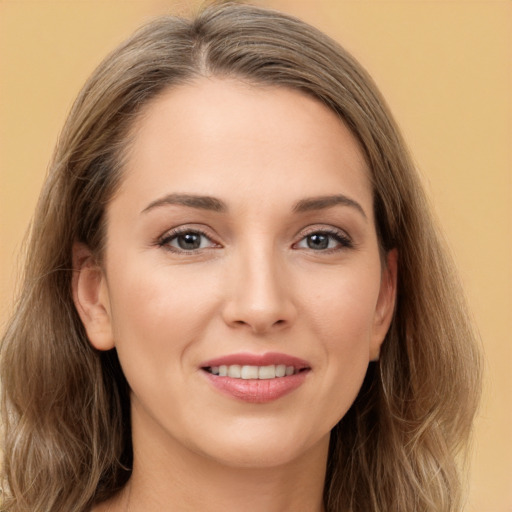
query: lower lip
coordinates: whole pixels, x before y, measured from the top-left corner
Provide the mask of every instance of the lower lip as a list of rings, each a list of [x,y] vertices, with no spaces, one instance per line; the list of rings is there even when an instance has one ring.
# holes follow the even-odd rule
[[[278,399],[290,393],[302,385],[309,371],[305,370],[293,375],[269,379],[241,379],[226,377],[221,377],[204,371],[204,373],[214,387],[222,393],[236,399],[251,403],[267,403]]]

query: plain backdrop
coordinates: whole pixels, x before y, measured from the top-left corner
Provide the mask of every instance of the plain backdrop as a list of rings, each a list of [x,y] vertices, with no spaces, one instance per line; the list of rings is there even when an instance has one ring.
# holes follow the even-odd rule
[[[409,144],[461,273],[486,352],[486,375],[484,399],[476,428],[474,461],[470,479],[469,512],[512,512],[512,188],[511,177],[512,159],[512,1],[441,0],[375,1],[355,0],[262,0],[255,2],[300,16],[332,36],[349,49],[371,73],[388,101]],[[4,325],[12,305],[21,242],[32,213],[60,127],[81,85],[105,54],[143,22],[163,13],[186,13],[199,1],[141,0],[0,0],[0,330]]]

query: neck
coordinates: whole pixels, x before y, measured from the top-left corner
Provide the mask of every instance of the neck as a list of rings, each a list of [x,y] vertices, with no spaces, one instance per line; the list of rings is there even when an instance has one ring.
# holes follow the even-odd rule
[[[201,510],[208,510],[212,512],[222,512],[234,510],[243,510],[247,512],[292,512],[322,512],[323,474],[320,479],[307,468],[301,469],[292,465],[267,469],[233,468],[211,463],[203,464],[201,468],[194,464],[186,464],[190,469],[185,469],[185,465],[166,471],[161,471],[158,478],[143,471],[141,466],[135,465],[132,477],[125,492],[125,501],[129,512],[149,512],[179,510],[185,512]]]

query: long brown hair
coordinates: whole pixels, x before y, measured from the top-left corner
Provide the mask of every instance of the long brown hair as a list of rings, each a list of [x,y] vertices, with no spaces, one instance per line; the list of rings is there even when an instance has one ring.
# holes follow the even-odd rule
[[[479,396],[480,369],[477,345],[453,266],[434,225],[421,184],[393,118],[369,75],[342,47],[317,30],[292,17],[266,9],[231,3],[218,3],[204,9],[192,20],[166,16],[143,27],[105,59],[82,89],[65,124],[36,211],[27,248],[23,286],[1,347],[2,402],[4,431],[3,454],[3,511],[84,511],[120,490],[129,479],[132,460],[129,394],[115,351],[101,353],[91,348],[73,304],[71,288],[73,242],[80,241],[100,255],[104,240],[104,210],[122,178],[123,159],[134,121],[147,102],[164,90],[202,76],[228,76],[255,83],[292,88],[314,97],[336,112],[359,140],[371,173],[377,229],[382,250],[399,249],[398,295],[395,315],[377,363],[371,363],[362,388],[352,408],[332,431],[324,498],[327,512],[363,512],[460,511],[462,495],[458,464],[467,444]]]

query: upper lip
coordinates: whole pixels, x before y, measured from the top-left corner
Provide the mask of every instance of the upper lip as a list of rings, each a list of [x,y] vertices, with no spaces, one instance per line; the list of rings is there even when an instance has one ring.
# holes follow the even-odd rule
[[[228,366],[233,365],[261,366],[280,365],[292,366],[297,370],[308,368],[310,368],[310,364],[306,361],[297,357],[280,353],[268,352],[263,354],[239,353],[231,354],[208,360],[200,364],[201,368],[215,367],[224,365]]]

